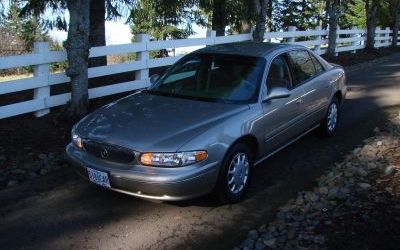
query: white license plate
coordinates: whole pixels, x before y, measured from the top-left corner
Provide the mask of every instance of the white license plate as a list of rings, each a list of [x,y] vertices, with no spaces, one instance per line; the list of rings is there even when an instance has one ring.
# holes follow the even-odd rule
[[[88,176],[90,181],[97,184],[101,186],[110,188],[111,187],[108,174],[105,172],[104,172],[89,168],[87,168]]]

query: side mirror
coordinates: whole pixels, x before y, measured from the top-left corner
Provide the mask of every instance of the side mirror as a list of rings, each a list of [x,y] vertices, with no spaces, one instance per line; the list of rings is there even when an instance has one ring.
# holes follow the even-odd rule
[[[277,88],[272,88],[271,90],[265,99],[263,100],[264,102],[275,99],[280,99],[290,97],[290,91],[288,89],[280,87],[275,87]]]
[[[151,76],[149,80],[150,80],[151,85],[155,85],[153,84],[161,77],[157,74],[155,74]]]

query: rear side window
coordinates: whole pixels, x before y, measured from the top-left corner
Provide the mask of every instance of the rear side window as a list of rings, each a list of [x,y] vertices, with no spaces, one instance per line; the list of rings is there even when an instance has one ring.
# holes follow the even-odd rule
[[[311,78],[317,74],[313,61],[310,55],[307,51],[301,50],[298,50],[294,51],[288,52],[288,54],[292,67],[295,79],[294,86],[297,86]]]

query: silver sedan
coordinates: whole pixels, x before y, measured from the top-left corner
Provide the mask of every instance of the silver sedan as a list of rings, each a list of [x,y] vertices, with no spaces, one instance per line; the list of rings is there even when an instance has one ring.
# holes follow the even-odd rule
[[[72,131],[72,141],[66,148],[68,158],[79,174],[94,183],[109,189],[143,198],[162,200],[183,200],[213,192],[223,202],[238,202],[244,195],[251,179],[253,167],[314,129],[318,128],[323,136],[333,136],[337,128],[340,108],[346,94],[345,75],[342,67],[330,64],[310,50],[301,46],[278,44],[246,42],[205,47],[185,56],[167,70],[162,77],[151,77],[153,84],[149,89],[142,90],[103,107],[88,115],[75,125]]]

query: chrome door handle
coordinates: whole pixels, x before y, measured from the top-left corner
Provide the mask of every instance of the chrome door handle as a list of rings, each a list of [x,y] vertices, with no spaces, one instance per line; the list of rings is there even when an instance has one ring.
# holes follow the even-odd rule
[[[301,99],[296,100],[296,102],[295,103],[299,105],[299,104],[303,103],[303,99],[299,98]]]

